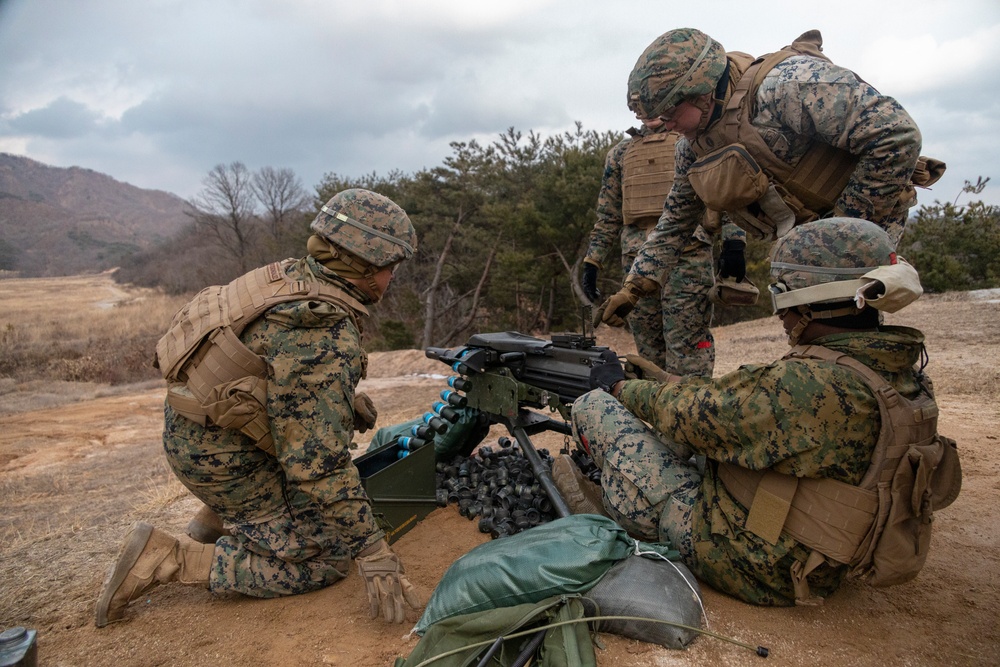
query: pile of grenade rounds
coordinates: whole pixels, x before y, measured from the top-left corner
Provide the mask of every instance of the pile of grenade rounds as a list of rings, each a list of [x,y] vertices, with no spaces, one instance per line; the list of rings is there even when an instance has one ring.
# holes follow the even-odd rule
[[[437,500],[438,505],[457,504],[459,513],[471,521],[477,521],[479,532],[490,534],[492,539],[505,537],[552,520],[556,517],[550,500],[537,481],[528,461],[524,456],[518,444],[507,437],[500,437],[496,447],[482,445],[469,456],[456,456],[449,462],[438,462],[436,466]],[[571,454],[577,464],[590,479],[600,479],[600,472],[586,454],[578,450]],[[537,453],[545,465],[550,468],[553,460],[547,449],[538,449]]]

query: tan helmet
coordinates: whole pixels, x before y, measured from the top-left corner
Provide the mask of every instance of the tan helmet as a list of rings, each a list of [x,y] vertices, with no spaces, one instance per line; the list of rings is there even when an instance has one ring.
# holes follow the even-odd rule
[[[686,99],[714,91],[727,66],[726,50],[720,44],[704,33],[695,29],[685,28],[668,31],[654,40],[639,57],[628,79],[628,107],[638,118],[654,118]]]
[[[316,234],[375,268],[391,266],[411,257],[414,253],[417,245],[417,236],[413,226],[404,210],[387,197],[364,189],[348,189],[334,195],[322,208],[310,227]]]

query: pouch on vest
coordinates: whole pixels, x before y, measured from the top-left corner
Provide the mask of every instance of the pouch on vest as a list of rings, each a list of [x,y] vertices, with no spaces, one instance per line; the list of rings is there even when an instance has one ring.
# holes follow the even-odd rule
[[[881,500],[887,496],[889,500],[887,512],[885,503],[880,502],[880,512],[874,528],[877,537],[870,547],[870,554],[850,573],[875,586],[889,586],[907,582],[916,577],[926,560],[930,542],[933,510],[942,508],[934,505],[934,498],[940,498],[944,506],[958,495],[960,484],[960,471],[956,477],[957,450],[954,441],[937,435],[930,443],[911,446],[901,459],[891,480],[880,483],[877,489]],[[943,469],[941,464],[947,458],[947,463]]]
[[[946,162],[925,156],[919,156],[915,169],[911,178],[911,182],[916,186],[926,188],[934,184],[942,177],[946,170]]]
[[[717,211],[729,211],[744,208],[763,197],[768,188],[768,178],[759,165],[742,144],[733,144],[714,151],[695,161],[688,170],[688,178],[695,191],[709,209]]]
[[[747,276],[741,281],[736,281],[733,277],[723,278],[721,274],[717,274],[713,286],[709,292],[709,299],[714,305],[748,307],[756,304],[759,297],[759,290]]]

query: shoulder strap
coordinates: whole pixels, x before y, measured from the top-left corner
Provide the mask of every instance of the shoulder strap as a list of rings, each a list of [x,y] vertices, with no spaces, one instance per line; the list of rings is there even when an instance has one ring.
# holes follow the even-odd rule
[[[266,310],[281,303],[299,300],[317,300],[337,304],[345,308],[354,323],[358,325],[355,313],[367,315],[368,311],[360,302],[340,288],[318,281],[308,282],[290,279],[285,272],[288,266],[296,260],[289,259],[261,267],[232,281],[228,285],[205,288],[175,315],[169,329],[157,343],[154,364],[168,381],[178,381],[180,371],[201,344],[212,332],[228,326],[237,336]]]

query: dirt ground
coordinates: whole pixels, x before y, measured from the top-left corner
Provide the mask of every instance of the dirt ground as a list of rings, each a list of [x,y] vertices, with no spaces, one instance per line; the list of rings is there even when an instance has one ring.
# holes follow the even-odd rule
[[[0,386],[0,626],[24,625],[38,630],[40,664],[51,666],[90,665],[325,665],[358,666],[391,665],[395,657],[408,654],[418,640],[406,634],[419,615],[411,610],[404,625],[391,627],[368,619],[362,583],[356,575],[320,592],[280,599],[259,600],[179,586],[161,587],[130,608],[126,621],[99,630],[93,626],[93,602],[127,528],[139,518],[180,535],[198,504],[168,471],[160,450],[162,386],[158,383],[119,388],[82,387],[78,399],[53,408],[33,410],[30,405],[53,404],[42,388],[32,387],[38,400],[8,383]],[[882,590],[851,582],[817,608],[758,609],[703,587],[709,629],[750,644],[768,646],[772,655],[764,662],[748,650],[706,636],[698,639],[681,652],[605,634],[597,654],[599,666],[670,667],[692,665],[993,665],[1000,662],[1000,522],[998,518],[1000,395],[1000,308],[993,294],[927,296],[889,321],[923,328],[941,408],[940,430],[958,441],[964,469],[964,487],[956,503],[937,515],[931,553],[919,578],[907,584]],[[380,408],[380,426],[411,418],[425,411],[443,387],[442,364],[425,359],[420,351],[372,354],[370,378],[362,385]],[[395,544],[413,581],[427,596],[453,560],[487,539],[452,506],[438,509]],[[717,329],[718,375],[745,363],[777,358],[785,347],[776,321],[770,319]],[[632,350],[626,335],[602,328],[598,339],[623,353]],[[562,436],[539,435],[536,444],[558,450]],[[74,397],[62,387],[62,401]]]

